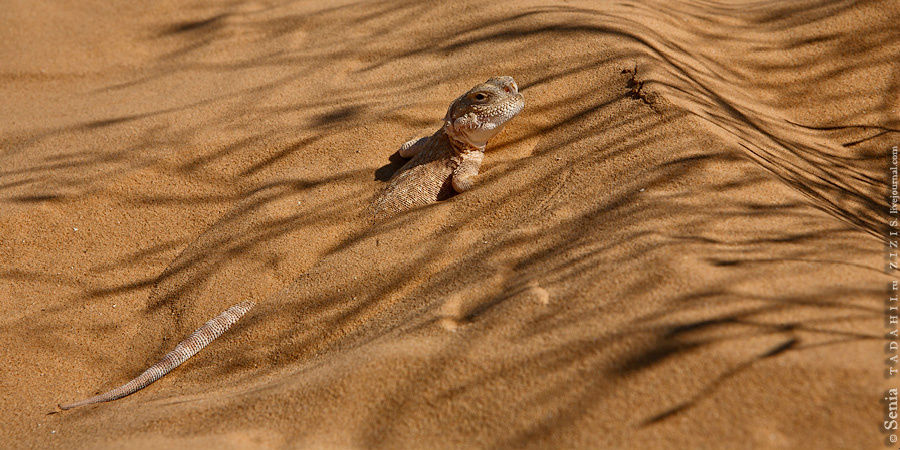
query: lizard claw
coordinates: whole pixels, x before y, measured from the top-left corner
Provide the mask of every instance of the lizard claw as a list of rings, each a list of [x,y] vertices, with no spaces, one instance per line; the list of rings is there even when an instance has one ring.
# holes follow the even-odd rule
[[[412,139],[402,144],[398,151],[399,155],[404,158],[411,158],[420,152],[427,138],[418,138]]]
[[[462,193],[468,190],[472,187],[473,183],[473,177],[466,177],[457,175],[452,177],[452,185],[454,189],[457,193]]]

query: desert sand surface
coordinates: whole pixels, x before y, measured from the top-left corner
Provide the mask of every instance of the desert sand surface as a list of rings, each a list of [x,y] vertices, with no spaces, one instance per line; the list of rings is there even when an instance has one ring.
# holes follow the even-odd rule
[[[896,1],[548,1],[194,1],[4,0],[0,19],[0,442],[4,448],[795,448],[886,448],[884,391],[899,382],[885,378],[888,286],[887,196],[891,147],[900,144],[900,4]],[[402,161],[395,153],[401,142],[437,130],[450,100],[495,74],[515,77],[527,107],[491,142],[475,188],[463,194],[373,224],[370,203]],[[125,399],[53,414],[55,407],[118,386],[143,371],[203,322],[244,299],[259,305],[226,334],[163,379]]]

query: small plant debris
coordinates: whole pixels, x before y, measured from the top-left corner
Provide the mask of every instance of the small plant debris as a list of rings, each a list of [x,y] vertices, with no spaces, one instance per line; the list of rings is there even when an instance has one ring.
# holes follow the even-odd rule
[[[643,89],[644,85],[644,81],[637,78],[638,68],[636,62],[633,69],[623,69],[620,73],[629,75],[629,78],[626,83],[628,90],[626,95],[630,98],[643,101],[646,104],[652,106],[657,102],[657,96],[655,93],[649,92]]]

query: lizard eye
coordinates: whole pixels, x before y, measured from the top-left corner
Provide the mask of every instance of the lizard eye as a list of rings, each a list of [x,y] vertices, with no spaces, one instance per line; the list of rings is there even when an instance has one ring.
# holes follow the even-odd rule
[[[483,93],[478,93],[475,95],[475,99],[479,101],[482,101],[486,99],[488,97]]]

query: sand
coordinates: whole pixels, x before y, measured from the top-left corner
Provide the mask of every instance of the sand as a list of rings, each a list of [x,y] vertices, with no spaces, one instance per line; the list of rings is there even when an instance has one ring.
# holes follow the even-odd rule
[[[900,142],[900,6],[894,1],[435,1],[84,1],[10,0],[0,15],[0,302],[0,440],[3,448],[380,448],[884,448],[884,391],[897,381],[885,378],[887,275],[887,202],[889,149]],[[491,144],[475,190],[372,226],[369,204],[401,161],[393,153],[404,140],[435,130],[453,97],[493,75],[515,76],[527,106]],[[203,322],[241,300],[255,300],[258,307],[220,339],[159,382],[124,400],[53,414],[54,407],[116,386],[137,375]]]

